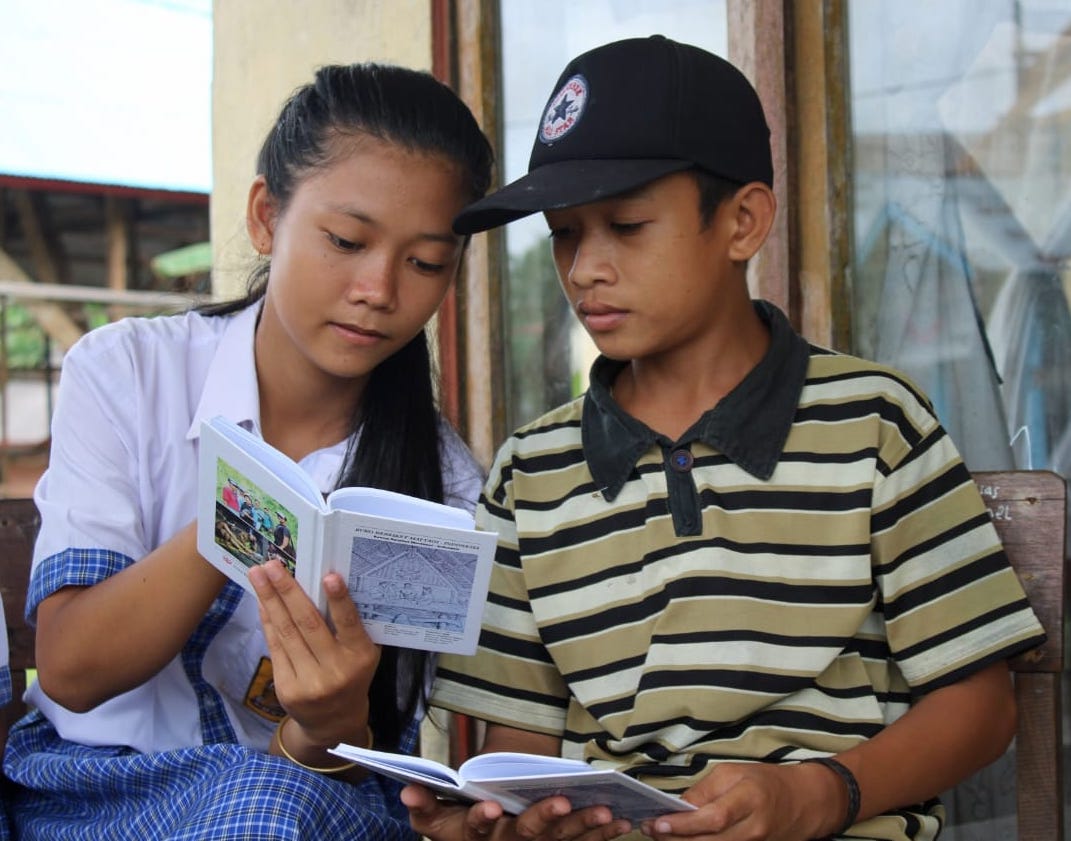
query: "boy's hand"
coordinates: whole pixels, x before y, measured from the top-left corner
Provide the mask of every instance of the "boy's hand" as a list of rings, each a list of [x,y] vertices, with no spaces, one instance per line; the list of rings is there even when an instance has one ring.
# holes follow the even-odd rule
[[[491,835],[496,823],[504,814],[499,804],[489,801],[469,805],[438,799],[432,791],[420,785],[407,785],[401,791],[401,802],[408,808],[411,827],[421,835],[434,841],[476,841],[487,838]]]
[[[433,841],[608,841],[631,830],[629,821],[615,821],[606,807],[593,807],[573,813],[565,797],[553,797],[540,801],[516,817],[506,815],[499,804],[492,801],[484,801],[471,806],[438,800],[430,790],[417,785],[408,785],[402,790],[401,799],[409,810],[411,827],[417,832]]]
[[[763,839],[767,841],[803,841],[823,837],[841,826],[835,823],[837,815],[843,815],[847,806],[845,793],[839,789],[837,779],[819,766],[805,764],[779,765],[756,763],[724,763],[717,766],[686,793],[683,798],[698,806],[699,810],[668,815],[643,824],[644,833],[660,841],[708,835],[727,841],[738,839]]]

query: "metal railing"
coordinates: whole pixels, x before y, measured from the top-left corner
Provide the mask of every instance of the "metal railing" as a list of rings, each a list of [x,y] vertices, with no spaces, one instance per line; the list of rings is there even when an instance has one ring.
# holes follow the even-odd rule
[[[0,279],[0,483],[4,478],[5,468],[12,457],[39,452],[47,447],[47,431],[52,411],[52,393],[56,371],[53,348],[58,346],[63,352],[86,331],[70,314],[71,309],[87,305],[105,307],[107,320],[133,314],[163,314],[185,310],[208,301],[209,297],[201,294],[134,290],[120,290],[88,286],[40,283],[27,280]],[[38,383],[44,393],[33,400],[32,412],[43,409],[41,441],[13,442],[10,434],[12,426],[10,388],[14,372],[9,361],[9,308],[14,301],[25,308],[41,333],[43,345],[42,366],[18,370],[17,380]]]

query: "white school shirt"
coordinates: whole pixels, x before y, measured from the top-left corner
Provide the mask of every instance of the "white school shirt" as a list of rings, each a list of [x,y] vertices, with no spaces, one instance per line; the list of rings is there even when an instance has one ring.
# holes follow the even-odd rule
[[[28,607],[31,611],[49,593],[66,584],[91,584],[107,576],[75,550],[108,550],[136,562],[196,518],[197,455],[200,421],[220,414],[259,433],[259,401],[253,351],[253,339],[259,303],[227,318],[191,313],[169,317],[124,319],[89,332],[66,354],[52,424],[53,442],[49,465],[33,494],[43,520],[35,549]],[[203,740],[196,694],[179,656],[144,684],[79,715],[50,699],[35,683],[25,697],[48,717],[62,738],[90,745],[126,745],[145,752],[200,745]],[[246,592],[231,617],[207,647],[201,666],[204,679],[216,689],[240,744],[266,750],[275,723],[244,704],[259,663],[268,655],[254,597]],[[443,472],[446,503],[473,510],[482,481],[482,471],[454,431],[444,424]],[[307,455],[300,463],[324,493],[333,488],[341,469],[346,441]],[[116,617],[114,632],[123,634],[122,617]],[[46,561],[64,552],[66,562]]]

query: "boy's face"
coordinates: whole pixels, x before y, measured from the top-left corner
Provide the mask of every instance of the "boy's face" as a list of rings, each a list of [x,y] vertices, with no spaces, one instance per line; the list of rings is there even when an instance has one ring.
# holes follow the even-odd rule
[[[679,353],[682,360],[694,364],[694,352],[725,329],[725,297],[747,293],[742,264],[735,264],[728,254],[733,231],[734,199],[724,201],[706,226],[700,218],[698,186],[690,173],[677,173],[657,180],[629,194],[544,214],[551,232],[553,255],[560,282],[573,309],[601,352],[611,358],[623,360],[666,358]]]

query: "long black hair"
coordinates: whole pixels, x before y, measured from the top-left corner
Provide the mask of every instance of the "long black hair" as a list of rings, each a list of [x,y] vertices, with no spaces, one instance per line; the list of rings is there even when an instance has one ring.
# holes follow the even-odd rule
[[[264,176],[269,191],[282,213],[303,179],[330,162],[332,137],[365,133],[413,152],[440,155],[459,165],[469,200],[479,199],[490,185],[493,156],[490,145],[467,107],[452,91],[429,74],[396,66],[365,63],[324,66],[317,71],[314,81],[296,90],[284,105],[257,158],[257,174]],[[434,376],[425,330],[372,371],[351,424],[351,443],[360,430],[357,446],[351,444],[337,486],[370,486],[441,502],[443,497],[439,431],[440,417],[435,399]],[[422,701],[431,661],[423,652],[385,647],[370,689],[370,722],[378,747],[397,747],[404,726]],[[251,273],[245,295],[235,300],[207,305],[199,311],[211,315],[229,315],[254,303],[265,295],[270,266],[265,260]]]

